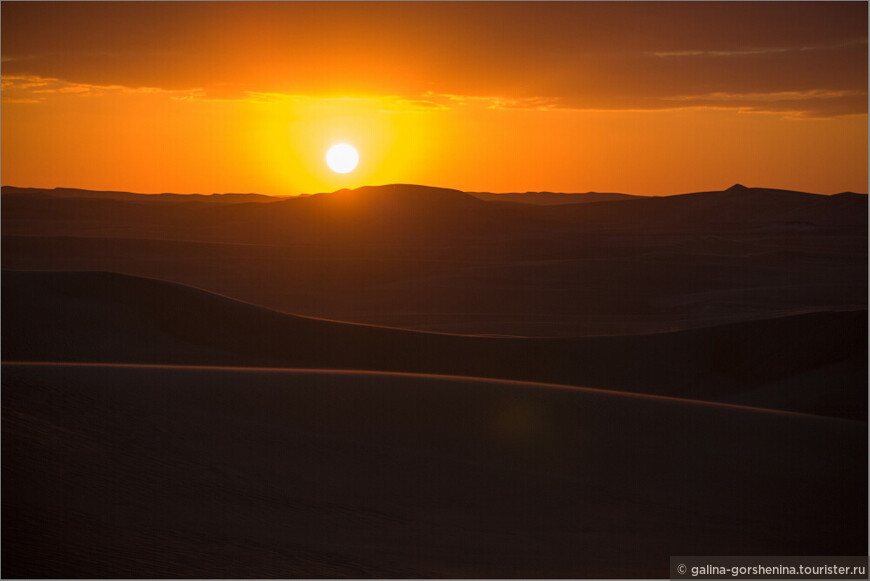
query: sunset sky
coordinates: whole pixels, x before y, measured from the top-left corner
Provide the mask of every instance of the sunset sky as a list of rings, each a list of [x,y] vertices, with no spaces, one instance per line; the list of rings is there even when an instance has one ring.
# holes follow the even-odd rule
[[[734,183],[828,193],[867,190],[867,2],[702,2],[418,3],[2,2],[2,181],[4,185],[192,193],[233,192],[292,194],[397,182],[458,188],[468,191],[612,191],[658,195],[725,188]],[[347,174],[332,173],[323,160],[329,145],[349,142],[359,151],[359,166]]]

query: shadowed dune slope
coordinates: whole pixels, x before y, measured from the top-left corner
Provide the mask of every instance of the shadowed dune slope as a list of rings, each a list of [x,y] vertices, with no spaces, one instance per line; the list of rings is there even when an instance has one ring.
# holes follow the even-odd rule
[[[268,366],[395,371],[550,382],[706,400],[741,402],[765,407],[867,420],[867,311],[823,312],[663,334],[565,339],[497,338],[424,333],[345,323],[282,314],[181,285],[111,273],[91,272],[2,272],[2,356],[5,361],[61,361]]]
[[[867,543],[866,423],[542,385],[373,373],[3,365],[3,573],[5,577],[493,577],[666,577],[670,554],[860,555]]]
[[[831,235],[712,236],[708,235],[585,235],[570,239],[541,239],[532,244],[518,239],[496,244],[442,246],[408,245],[392,239],[380,244],[302,244],[285,246],[190,242],[152,238],[2,236],[2,263],[6,269],[37,270],[100,270],[171,281],[208,290],[272,309],[346,321],[451,333],[567,337],[660,332],[824,310],[867,309],[867,234],[845,232]]]

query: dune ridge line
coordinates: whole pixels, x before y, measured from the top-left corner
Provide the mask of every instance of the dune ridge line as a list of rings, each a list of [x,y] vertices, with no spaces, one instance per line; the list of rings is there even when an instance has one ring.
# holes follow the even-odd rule
[[[657,401],[666,401],[683,404],[715,407],[767,414],[793,416],[806,418],[866,423],[844,418],[834,418],[820,415],[726,403],[607,389],[561,384],[469,376],[356,369],[303,368],[277,367],[190,365],[95,362],[30,361],[0,361],[0,365],[20,367],[71,367],[145,369],[243,372],[260,373],[361,375],[427,378],[448,381],[468,381],[525,386],[534,388],[570,390],[601,395]]]

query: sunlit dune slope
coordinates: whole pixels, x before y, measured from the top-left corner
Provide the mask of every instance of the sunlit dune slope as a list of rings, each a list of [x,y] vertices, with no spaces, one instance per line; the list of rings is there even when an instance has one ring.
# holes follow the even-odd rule
[[[663,577],[672,554],[860,554],[867,542],[866,423],[534,385],[388,374],[99,367],[26,367],[3,365],[3,574],[9,577],[521,577]]]
[[[701,399],[741,402],[750,392],[756,405],[866,420],[867,311],[825,312],[663,334],[567,339],[494,338],[425,333],[336,322],[282,314],[181,285],[111,273],[91,272],[2,272],[2,352],[3,360],[111,362],[280,366],[413,372],[541,381]]]

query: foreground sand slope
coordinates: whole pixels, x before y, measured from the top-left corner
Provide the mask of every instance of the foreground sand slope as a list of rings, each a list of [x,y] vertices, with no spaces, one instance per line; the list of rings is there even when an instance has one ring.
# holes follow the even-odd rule
[[[666,577],[669,554],[861,554],[867,546],[866,423],[580,389],[467,379],[374,373],[97,366],[3,365],[3,577],[536,577]]]
[[[565,339],[491,338],[424,333],[336,322],[282,314],[181,285],[111,273],[89,272],[3,272],[3,360],[242,365],[396,371],[551,382],[709,400],[720,400],[772,408],[867,420],[867,311],[806,313],[802,315],[663,334]]]

